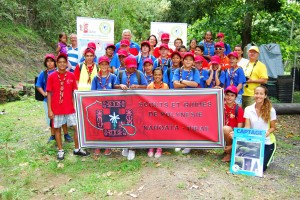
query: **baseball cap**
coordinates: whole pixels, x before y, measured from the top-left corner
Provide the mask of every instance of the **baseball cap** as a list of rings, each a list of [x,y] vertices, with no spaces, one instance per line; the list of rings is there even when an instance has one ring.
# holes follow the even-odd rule
[[[230,52],[227,57],[230,58],[230,56],[235,56],[233,57],[238,58],[238,53],[236,52]]]
[[[260,53],[259,48],[256,46],[251,46],[248,51],[253,50],[257,52],[258,53]]]
[[[110,59],[106,56],[101,56],[98,60],[98,64],[103,63],[101,62],[105,62],[110,63]]]
[[[224,92],[226,93],[229,92],[233,93],[237,95],[238,95],[238,91],[236,87],[232,85],[231,85],[227,87]]]
[[[89,47],[85,49],[84,54],[85,55],[89,52],[93,54],[94,56],[95,54],[95,52],[93,48]]]
[[[141,47],[145,45],[147,45],[150,49],[150,45],[149,41],[145,41],[141,42]]]
[[[187,56],[191,56],[193,59],[194,60],[195,60],[194,55],[194,54],[190,52],[186,52],[183,57],[183,61]]]
[[[52,54],[46,54],[44,59],[46,62],[46,59],[50,58],[54,60],[55,62],[56,60],[56,59],[54,55]]]
[[[162,43],[159,48],[160,51],[161,48],[165,48],[169,50],[169,48],[167,44]]]
[[[114,44],[107,44],[106,48],[105,49],[109,48],[113,48],[115,51],[116,48]]]
[[[128,68],[137,68],[137,63],[136,58],[132,56],[128,56],[125,60],[125,66]]]
[[[126,46],[130,46],[130,44],[129,40],[123,39],[120,41],[120,46],[123,46],[121,45]]]
[[[118,53],[118,56],[123,56],[128,57],[128,54],[126,50],[124,49],[119,49],[117,53]]]
[[[222,42],[216,42],[215,45],[215,47],[220,47],[224,48],[224,43]]]
[[[161,38],[161,40],[169,40],[170,38],[170,34],[168,33],[162,33]]]
[[[195,61],[193,61],[197,63],[198,62],[204,62],[205,58],[202,56],[195,56]]]
[[[64,53],[59,53],[58,57],[57,55],[57,60],[62,57],[66,59],[67,61],[68,59],[68,55]]]
[[[220,57],[216,55],[214,56],[212,56],[211,59],[210,63],[213,64],[220,64]]]
[[[175,51],[173,52],[172,53],[170,57],[172,58],[174,55],[178,55],[181,59],[182,58],[181,54],[179,53],[181,52]]]
[[[217,34],[217,38],[220,37],[224,37],[226,35],[224,33],[220,32]]]
[[[96,50],[96,44],[93,42],[89,42],[87,46],[88,48],[92,48],[92,49]]]
[[[147,58],[143,61],[143,65],[146,65],[144,64],[149,63],[153,65],[153,63],[152,59],[148,58]]]

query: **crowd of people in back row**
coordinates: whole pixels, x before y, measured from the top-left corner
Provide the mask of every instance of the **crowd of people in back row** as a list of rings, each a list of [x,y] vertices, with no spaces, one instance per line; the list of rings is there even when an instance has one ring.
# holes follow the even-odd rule
[[[63,130],[65,141],[72,142],[73,140],[68,133],[67,125],[75,127],[74,136],[75,148],[73,154],[81,156],[88,156],[88,152],[79,148],[76,127],[76,117],[73,102],[73,95],[74,90],[88,91],[93,90],[120,89],[124,90],[131,89],[171,89],[194,88],[224,88],[225,94],[224,120],[225,156],[222,160],[226,162],[230,161],[231,156],[233,132],[233,127],[242,127],[266,130],[265,156],[264,171],[269,163],[276,149],[274,131],[275,131],[276,113],[267,96],[268,90],[263,84],[267,83],[268,77],[266,66],[258,60],[260,49],[256,46],[251,46],[248,51],[248,59],[243,58],[242,46],[236,45],[231,53],[230,45],[225,43],[223,33],[217,33],[217,42],[213,41],[211,31],[206,32],[202,41],[198,42],[194,39],[190,40],[189,48],[184,47],[182,39],[178,38],[174,41],[175,49],[169,49],[170,33],[162,33],[160,37],[161,44],[157,46],[158,40],[154,34],[139,45],[131,40],[131,31],[127,29],[122,32],[122,40],[116,44],[108,44],[105,49],[105,54],[98,59],[95,53],[97,45],[93,42],[89,42],[79,62],[78,57],[77,37],[74,33],[70,35],[71,46],[67,47],[67,35],[63,33],[59,35],[59,42],[57,46],[57,58],[52,54],[46,54],[44,64],[47,69],[40,73],[36,84],[37,89],[45,98],[44,102],[47,122],[51,128],[51,134],[49,141],[56,140],[58,148],[57,159],[64,160],[64,152],[62,147],[61,126]],[[122,154],[130,160],[135,158],[135,149],[123,149]],[[159,158],[162,154],[162,149],[157,147],[156,151],[149,149],[148,156]],[[104,155],[111,155],[111,149],[105,149]],[[100,155],[100,149],[95,149],[93,154]],[[189,153],[191,149],[186,147],[182,152]],[[181,151],[177,147],[175,151]]]

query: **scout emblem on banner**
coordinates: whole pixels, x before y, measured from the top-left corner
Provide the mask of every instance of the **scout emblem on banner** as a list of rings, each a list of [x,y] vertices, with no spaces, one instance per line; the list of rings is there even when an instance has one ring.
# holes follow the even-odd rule
[[[123,100],[109,100],[101,102],[96,101],[86,107],[87,119],[90,125],[99,130],[103,130],[103,137],[123,137],[128,135],[132,136],[136,134],[136,129],[133,123],[133,113],[132,109],[126,109],[126,102]]]

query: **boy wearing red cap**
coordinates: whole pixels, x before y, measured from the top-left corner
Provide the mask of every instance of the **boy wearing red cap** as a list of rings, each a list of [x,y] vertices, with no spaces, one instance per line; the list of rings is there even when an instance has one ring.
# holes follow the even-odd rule
[[[174,74],[175,70],[181,67],[182,63],[181,60],[182,58],[180,52],[176,51],[174,51],[171,55],[172,64],[170,68],[169,68],[164,72],[163,81],[168,84],[168,85],[170,89],[174,89],[173,80],[172,81]]]
[[[229,68],[229,61],[228,57],[224,54],[225,49],[224,44],[223,42],[219,42],[215,43],[215,55],[218,55],[220,57],[220,61],[221,69],[224,70],[228,68]]]
[[[73,73],[66,71],[68,63],[68,59],[66,54],[62,53],[57,56],[57,64],[58,70],[50,75],[48,80],[47,87],[48,109],[48,114],[49,118],[53,120],[53,125],[55,133],[55,137],[57,144],[58,150],[57,159],[62,160],[64,159],[64,150],[62,149],[62,145],[60,129],[64,122],[67,121],[67,125],[73,127],[74,131],[74,136],[75,148],[73,152],[73,155],[86,156],[90,154],[81,149],[79,149],[76,124],[77,124],[76,116],[74,107],[73,94],[74,91],[77,90],[77,85],[75,77]]]
[[[238,59],[238,54],[235,52],[231,52],[228,56],[228,57],[230,61],[230,69],[229,67],[226,71],[225,69],[225,88],[229,86],[234,86],[237,88],[238,94],[236,99],[236,103],[239,105],[243,105],[242,104],[243,84],[247,81],[246,80],[244,72],[242,68],[237,65]]]
[[[126,50],[124,49],[119,49],[117,54],[116,54],[118,57],[120,64],[118,67],[112,67],[110,68],[112,72],[113,73],[117,76],[119,73],[119,71],[124,70],[125,70],[126,66],[125,68],[125,60],[128,56],[128,54]]]
[[[144,74],[147,80],[147,84],[150,84],[153,80],[153,62],[150,58],[146,58],[143,62],[143,68]]]
[[[208,72],[206,69],[203,69],[203,63],[206,62],[207,62],[205,58],[201,56],[195,56],[195,62],[194,60],[195,68],[198,69],[200,76],[200,82],[199,87],[201,88],[205,88],[206,86],[206,81],[209,77]]]
[[[107,44],[106,48],[105,49],[105,56],[109,58],[109,61],[111,61],[113,56],[114,56],[114,52],[116,48],[114,44]]]
[[[220,59],[220,57],[216,55],[211,57],[210,67],[208,71],[209,71],[209,77],[206,81],[207,88],[222,88],[225,82],[225,74],[223,70],[221,70]]]
[[[118,54],[120,50],[126,51],[127,55],[126,57],[130,55],[131,55],[129,51],[130,46],[129,48],[130,43],[129,40],[123,39],[120,41],[120,46],[118,50],[117,49],[117,53],[115,53],[110,63],[110,67],[113,69],[113,73],[117,74],[116,73],[114,69],[118,69],[121,64],[119,58],[119,54]]]
[[[154,56],[150,55],[150,45],[149,41],[143,41],[141,44],[141,51],[136,58],[137,60],[138,70],[142,71],[143,72],[144,72],[143,68],[143,64],[145,59],[151,59],[153,62],[157,59]]]
[[[238,94],[238,89],[234,86],[230,86],[225,89],[225,95],[224,114],[224,118],[225,122],[223,127],[224,137],[226,144],[225,149],[224,147],[225,157],[221,160],[224,162],[230,162],[231,158],[232,147],[233,131],[234,127],[242,128],[244,123],[245,122],[243,109],[235,103],[236,98]]]
[[[96,52],[96,44],[94,42],[90,42],[87,44],[87,48],[90,48],[94,50],[95,54]],[[97,55],[96,57],[96,54],[95,55],[93,61],[96,65],[98,61]],[[82,56],[79,63],[83,63],[85,60],[85,56]]]
[[[167,44],[161,44],[159,48],[160,53],[160,57],[155,60],[154,65],[154,69],[158,67],[162,68],[164,72],[169,68],[171,67],[172,63],[171,64],[171,60],[168,56],[169,52],[169,48]]]
[[[223,42],[224,43],[224,47],[225,49],[224,54],[227,55],[231,52],[231,49],[229,44],[225,43],[224,38],[225,40],[225,34],[221,32],[220,31],[217,35],[217,38],[219,42]]]
[[[167,44],[167,46],[170,40],[170,34],[168,33],[162,33],[161,36],[161,44]],[[159,58],[161,55],[159,46],[158,48],[157,46],[154,50],[153,55],[156,57],[154,58]],[[171,54],[173,52],[172,49],[169,49],[169,53]]]
[[[85,59],[86,60],[82,63],[77,65],[74,72],[75,77],[78,84],[78,90],[85,91],[89,91],[91,87],[91,82],[93,78],[97,75],[98,71],[98,66],[94,63],[95,53],[93,49],[91,48],[86,48],[84,53]]]

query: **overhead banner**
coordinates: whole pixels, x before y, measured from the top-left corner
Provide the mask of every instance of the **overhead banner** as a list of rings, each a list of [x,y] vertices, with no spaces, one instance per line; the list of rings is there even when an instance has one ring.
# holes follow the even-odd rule
[[[102,19],[93,18],[81,17],[77,17],[77,37],[78,41],[79,59],[80,60],[86,47],[89,42],[94,42],[96,45],[96,52],[95,52],[98,58],[103,55],[105,54],[105,49],[108,43],[114,43],[114,20]]]
[[[230,172],[236,174],[242,174],[252,176],[258,176],[263,177],[264,148],[265,144],[265,137],[266,131],[264,130],[247,129],[241,128],[234,128],[234,133],[232,151],[230,168]]]
[[[133,147],[137,148],[150,147],[180,147],[203,148],[224,148],[223,127],[223,90],[219,89],[196,89],[192,90],[131,90],[125,91],[119,90],[87,91],[89,92],[75,91],[76,109],[78,120],[78,131],[80,147]]]
[[[181,38],[183,41],[183,45],[187,46],[187,23],[178,23],[160,22],[151,22],[151,34],[155,35],[157,37],[158,41],[157,47],[158,46],[159,46],[161,42],[161,34],[164,33],[168,33],[170,34],[170,38],[169,47],[170,47],[174,50],[175,50],[174,41],[177,38]]]

